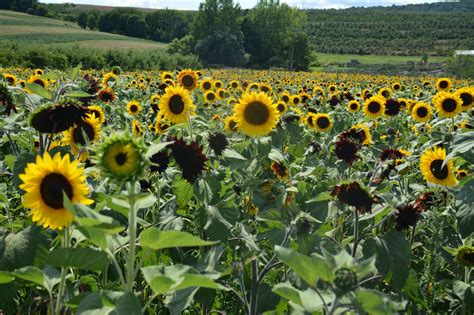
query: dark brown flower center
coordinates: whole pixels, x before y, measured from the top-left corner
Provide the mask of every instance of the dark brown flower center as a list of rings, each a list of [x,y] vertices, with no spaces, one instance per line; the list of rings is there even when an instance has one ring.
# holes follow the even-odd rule
[[[428,112],[428,110],[424,107],[419,107],[417,110],[417,115],[422,118],[427,116]]]
[[[381,109],[381,105],[377,102],[373,102],[369,103],[368,107],[368,111],[371,113],[378,113],[380,110]]]
[[[461,93],[460,96],[461,100],[462,98],[463,104],[461,105],[466,106],[470,106],[472,104],[473,100],[473,96],[469,93]]]
[[[326,129],[330,124],[330,120],[326,117],[322,116],[317,119],[317,125],[322,129]]]
[[[444,80],[440,82],[439,85],[440,88],[444,89],[448,87],[448,82]]]
[[[169,103],[169,107],[171,112],[177,115],[182,113],[185,105],[181,96],[179,95],[173,95],[170,99]]]
[[[211,88],[211,83],[207,81],[203,83],[203,87],[206,91],[207,90]]]
[[[270,113],[266,105],[258,101],[255,101],[250,103],[245,107],[244,114],[245,120],[249,123],[253,125],[262,125],[264,124],[268,121]]]
[[[356,110],[358,107],[356,103],[351,103],[350,107],[351,107],[352,110]]]
[[[455,111],[457,107],[457,103],[454,99],[448,98],[442,102],[442,107],[445,112],[451,112]]]
[[[39,85],[43,87],[44,89],[45,85],[45,82],[43,80],[39,79],[36,79],[32,82]]]
[[[116,155],[115,154],[115,159],[116,163],[120,166],[124,165],[127,161],[128,157],[126,152],[121,152]]]
[[[41,197],[44,203],[48,206],[54,209],[61,209],[64,207],[63,202],[64,204],[63,195],[63,190],[70,200],[73,196],[73,189],[70,183],[67,178],[63,175],[59,173],[50,173],[43,178],[40,185],[40,191]]]
[[[215,94],[213,93],[208,93],[207,95],[207,99],[211,101],[215,99]]]
[[[442,180],[447,178],[449,173],[448,172],[448,168],[446,164],[442,169],[441,167],[443,163],[443,160],[439,159],[438,159],[431,162],[430,167],[431,172],[437,179]]]
[[[136,105],[132,105],[130,106],[130,110],[133,114],[134,113],[138,111],[138,107]]]
[[[283,112],[285,110],[285,106],[283,104],[279,104],[278,103],[277,108],[279,112]]]
[[[185,75],[184,77],[183,75],[182,82],[185,87],[191,87],[193,86],[195,81],[194,82],[194,78],[190,75]]]
[[[86,123],[83,123],[74,128],[73,133],[73,139],[75,144],[78,144],[83,146],[94,139],[95,133],[94,134],[94,129],[90,124]],[[84,136],[85,134],[86,138]]]

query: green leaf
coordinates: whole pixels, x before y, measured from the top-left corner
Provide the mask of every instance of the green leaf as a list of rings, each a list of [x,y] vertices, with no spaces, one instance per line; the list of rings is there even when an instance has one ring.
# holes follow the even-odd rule
[[[82,69],[82,64],[79,64],[79,65],[74,68],[73,68],[69,74],[69,79],[74,80],[76,80],[80,73],[81,67]]]
[[[412,269],[410,269],[409,275],[402,291],[408,298],[416,304],[421,306],[422,308],[427,310],[428,309],[428,305],[426,301],[426,299],[423,295],[419,286],[417,279],[416,271]]]
[[[173,287],[173,290],[179,290],[191,287],[200,287],[212,289],[217,289],[224,290],[225,288],[210,278],[204,275],[198,274],[185,274],[184,277],[183,281],[178,284],[177,286]]]
[[[369,290],[363,289],[359,289],[355,292],[357,301],[362,309],[369,314],[377,315],[396,314],[395,309],[388,300],[380,293],[376,291]]]
[[[146,209],[151,207],[156,203],[157,199],[153,194],[149,193],[142,193],[144,194],[140,194],[135,198],[137,198],[135,202],[138,209]]]
[[[42,270],[32,266],[28,266],[16,270],[11,273],[16,277],[36,284],[48,289],[48,288],[45,282],[45,276]]]
[[[49,91],[38,84],[34,83],[25,83],[25,87],[33,93],[42,97],[46,99],[51,100],[53,97],[50,91]]]
[[[188,202],[189,201],[190,201],[193,195],[193,187],[187,180],[179,178],[181,179],[176,179],[173,183],[173,187],[176,197],[177,202],[179,207],[181,208],[185,207]]]
[[[91,227],[83,226],[79,226],[78,229],[89,241],[97,246],[103,250],[107,249],[107,243],[106,234],[102,230]]]
[[[0,284],[4,284],[12,282],[14,280],[14,276],[10,272],[6,271],[0,271]]]
[[[280,162],[284,160],[284,158],[282,154],[278,149],[274,148],[273,147],[268,155],[269,159],[275,161]]]
[[[64,198],[64,204],[65,208],[72,212],[75,216],[76,221],[82,226],[95,228],[103,231],[106,233],[113,234],[123,231],[124,227],[120,225],[117,221],[112,218],[108,216],[103,215],[84,205],[78,204],[72,205],[66,194],[63,194]]]
[[[287,265],[303,280],[311,286],[315,287],[317,282],[319,278],[329,282],[333,279],[333,273],[329,265],[323,258],[314,256],[307,256],[290,249],[278,246],[275,246],[275,253],[281,261]]]
[[[111,314],[122,315],[141,315],[142,313],[142,307],[139,300],[138,299],[133,292],[125,292],[118,300],[115,306],[115,311]]]
[[[247,160],[246,158],[236,151],[231,149],[227,149],[223,152],[222,156],[226,158],[231,158],[241,160]]]
[[[4,161],[8,168],[13,172],[14,168],[15,160],[16,162],[17,158],[16,156],[12,154],[9,154],[4,157]]]
[[[293,287],[291,284],[287,283],[280,283],[276,285],[275,285],[272,291],[282,297],[298,305],[302,305],[302,303],[300,295],[300,291]]]
[[[82,91],[72,91],[65,94],[66,97],[76,97],[80,98],[87,97],[91,97],[92,95],[86,92]]]
[[[62,267],[69,267],[82,269],[96,271],[100,271],[104,270],[107,266],[107,258],[106,254],[100,251],[95,250],[87,248],[57,248],[50,253],[47,259],[47,263],[53,266]]]
[[[153,227],[148,229],[147,229],[140,234],[140,242],[141,246],[156,250],[168,248],[183,247],[192,247],[213,245],[219,243],[215,241],[205,241],[195,236],[186,232],[178,231],[161,231],[157,228]]]
[[[146,156],[149,158],[155,154],[161,151],[166,147],[171,144],[175,142],[173,141],[169,141],[167,142],[162,142],[154,144],[153,144],[148,148]]]

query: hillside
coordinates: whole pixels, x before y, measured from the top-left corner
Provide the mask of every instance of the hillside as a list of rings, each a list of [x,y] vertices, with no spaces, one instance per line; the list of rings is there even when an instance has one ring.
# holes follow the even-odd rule
[[[110,49],[108,48],[131,49],[159,49],[166,46],[161,43],[141,39],[95,31],[82,29],[75,23],[42,17],[11,11],[0,10],[0,41],[9,41],[21,44],[34,44],[54,46],[77,45],[81,47]]]
[[[451,55],[454,49],[474,49],[474,2],[467,2],[455,3],[440,3],[384,7],[360,8],[352,8],[341,10],[307,10],[308,20],[308,33],[317,51],[327,53],[350,54],[401,55]]]

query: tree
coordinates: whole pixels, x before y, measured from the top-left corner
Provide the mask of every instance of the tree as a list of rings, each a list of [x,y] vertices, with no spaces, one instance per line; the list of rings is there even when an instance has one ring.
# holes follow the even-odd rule
[[[294,35],[287,48],[287,52],[288,68],[291,70],[304,71],[308,70],[311,60],[311,51],[308,40],[308,36],[303,32],[299,32]]]
[[[158,10],[148,14],[145,16],[145,20],[149,28],[149,37],[154,40],[164,42],[169,42],[175,38],[179,39],[187,35],[189,31],[190,21],[190,15],[179,11],[165,9],[167,10]]]
[[[231,33],[224,31],[220,31],[218,30],[205,39],[199,41],[195,49],[201,60],[208,64],[214,64],[230,66],[242,66],[245,61],[245,53],[242,40],[242,34],[235,32]]]
[[[81,12],[78,17],[78,25],[82,28],[86,28],[88,24],[88,16],[86,12]]]
[[[92,30],[97,29],[98,25],[98,19],[96,15],[94,14],[90,14],[88,18],[87,26]]]
[[[126,34],[127,36],[143,38],[148,34],[148,27],[145,20],[142,16],[136,15],[132,15],[128,17],[126,24]]]
[[[231,33],[240,31],[240,25],[239,18],[241,14],[241,9],[239,4],[234,4],[232,0],[205,0],[205,2],[200,4],[198,13],[196,15],[193,21],[191,29],[191,35],[197,40],[201,40],[206,38],[218,30]]]

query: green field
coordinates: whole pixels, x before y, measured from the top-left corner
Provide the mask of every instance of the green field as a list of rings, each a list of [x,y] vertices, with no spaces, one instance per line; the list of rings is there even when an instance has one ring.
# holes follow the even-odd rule
[[[77,45],[85,47],[111,49],[115,48],[120,49],[163,49],[167,44],[114,34],[82,29],[77,24],[58,20],[35,16],[17,12],[0,10],[0,41],[5,40],[26,44],[29,43],[59,46],[70,45]]]
[[[369,65],[380,64],[387,64],[398,65],[405,64],[412,61],[414,62],[418,62],[421,60],[421,56],[394,56],[372,55],[364,55],[342,54],[335,54],[317,53],[318,61],[322,65],[334,63],[338,63],[338,64],[350,62],[352,60],[356,60],[360,63]],[[443,62],[447,61],[448,57],[441,57],[437,56],[435,57],[429,57],[427,62]]]

